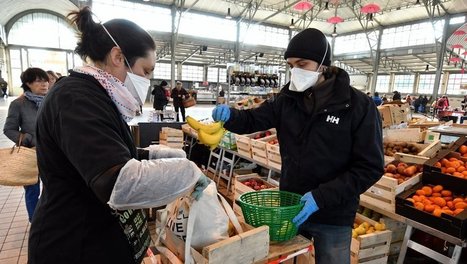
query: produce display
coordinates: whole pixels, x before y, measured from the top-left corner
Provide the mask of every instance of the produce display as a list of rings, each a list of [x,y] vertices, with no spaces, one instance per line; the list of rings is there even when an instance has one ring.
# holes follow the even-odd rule
[[[373,233],[377,231],[382,231],[386,230],[385,224],[383,223],[376,223],[374,226],[368,223],[369,222],[364,222],[360,224],[359,224],[355,222],[353,225],[352,233],[352,237],[355,238],[356,238],[361,235],[369,234]]]
[[[198,140],[203,144],[207,146],[212,150],[216,148],[219,144],[225,132],[225,130],[221,122],[217,122],[205,124],[189,116],[187,116],[186,120],[189,125],[198,132]]]
[[[270,131],[263,131],[265,132],[260,132],[255,135],[253,139],[257,140],[258,139],[265,138],[263,137],[271,136],[272,134],[272,132]]]
[[[397,152],[401,152],[403,153],[416,155],[417,154],[421,151],[417,146],[411,143],[402,142],[398,143],[385,142],[384,144],[383,142],[384,150],[384,154],[388,156],[393,156]]]
[[[466,157],[467,157],[467,145],[461,145],[457,151],[461,156]]]
[[[464,210],[467,206],[467,198],[460,195],[455,195],[450,191],[444,189],[442,185],[430,186],[431,185],[426,185],[419,189],[418,189],[413,196],[406,199],[411,202],[412,202],[415,208],[419,210],[424,211],[433,215],[437,217],[440,217],[442,213],[454,216],[458,214]]]
[[[442,173],[463,179],[467,179],[467,170],[466,166],[467,166],[463,160],[458,159],[454,157],[452,157],[448,159],[444,158],[435,163],[434,166],[440,168]]]
[[[381,214],[372,210],[368,208],[362,207],[364,206],[359,206],[358,210],[357,208],[357,213],[358,213],[366,217],[371,219],[372,220],[379,222],[382,216]]]
[[[272,188],[270,187],[264,183],[265,182],[259,179],[248,179],[248,180],[241,182],[243,184],[251,188],[252,188],[257,191],[260,190]]]
[[[397,179],[399,185],[409,179],[413,176],[420,172],[422,172],[423,166],[421,165],[410,165],[403,162],[397,162],[397,161],[387,165],[384,169],[384,176],[390,177],[396,179]]]
[[[279,144],[279,143],[278,139],[274,139],[269,141],[268,140],[268,144],[274,145]]]

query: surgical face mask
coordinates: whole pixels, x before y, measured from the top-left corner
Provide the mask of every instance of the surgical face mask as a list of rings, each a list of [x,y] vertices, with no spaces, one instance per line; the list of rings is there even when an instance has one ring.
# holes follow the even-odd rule
[[[320,74],[319,72],[306,70],[298,68],[293,68],[291,71],[291,82],[289,88],[289,90],[297,92],[302,92],[309,88],[309,87],[314,86],[317,82],[319,78]]]
[[[124,59],[126,64],[130,71],[131,72],[127,72],[127,75],[125,79],[124,84],[132,95],[138,102],[141,106],[144,105],[145,100],[149,89],[150,84],[150,80],[144,77],[134,74],[126,57]],[[114,43],[115,45],[121,49],[115,40],[111,35],[103,24],[101,24],[103,28]]]
[[[321,73],[317,71],[313,71],[301,69],[296,67],[291,69],[291,79],[289,87],[289,90],[297,92],[302,92],[311,87],[316,85]],[[322,65],[327,54],[328,48],[327,42],[326,44],[326,48],[325,53],[321,62],[317,69],[319,69]]]

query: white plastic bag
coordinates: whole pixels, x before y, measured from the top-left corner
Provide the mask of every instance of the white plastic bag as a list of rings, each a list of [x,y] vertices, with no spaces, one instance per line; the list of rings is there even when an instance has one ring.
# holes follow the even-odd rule
[[[171,158],[169,159],[145,160],[139,161],[132,159],[127,162],[120,172],[113,189],[108,203],[111,208],[121,210],[149,208],[158,207],[169,203],[184,195],[189,194],[202,174],[201,170],[192,162],[186,159],[178,158]]]
[[[209,245],[228,238],[229,218],[238,233],[242,233],[243,231],[232,209],[222,196],[218,195],[215,183],[211,182],[203,192],[201,198],[197,201],[188,196],[183,197],[178,199],[167,206],[168,213],[167,228],[180,238],[185,241],[185,263],[191,263],[190,246],[199,251],[205,246]]]

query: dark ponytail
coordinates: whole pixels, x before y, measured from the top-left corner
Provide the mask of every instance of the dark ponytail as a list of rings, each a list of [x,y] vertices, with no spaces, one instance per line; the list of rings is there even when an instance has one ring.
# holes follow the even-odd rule
[[[101,24],[93,21],[91,9],[87,6],[78,11],[71,12],[68,16],[73,24],[75,24],[79,32],[79,39],[75,51],[84,61],[88,58],[94,61],[103,62],[112,48],[116,46],[106,32]],[[148,52],[155,52],[155,43],[151,36],[144,30],[136,24],[128,20],[122,19],[113,19],[103,24],[120,47],[131,67],[138,58],[146,56]]]

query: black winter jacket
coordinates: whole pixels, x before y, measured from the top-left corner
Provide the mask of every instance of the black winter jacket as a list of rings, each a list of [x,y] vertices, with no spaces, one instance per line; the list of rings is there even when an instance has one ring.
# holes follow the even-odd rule
[[[280,189],[301,194],[311,191],[317,204],[320,209],[310,217],[307,221],[324,224],[346,226],[352,225],[359,201],[359,195],[365,191],[382,177],[384,164],[382,141],[382,132],[380,116],[375,105],[369,97],[363,93],[350,86],[349,75],[343,70],[338,68],[338,73],[334,76],[322,83],[320,89],[334,89],[332,96],[312,114],[308,113],[303,98],[309,90],[302,93],[290,91],[287,84],[275,100],[266,102],[256,109],[242,111],[231,109],[231,119],[225,123],[225,128],[233,132],[241,134],[264,130],[275,127],[277,132],[282,160],[282,168],[280,182]]]

